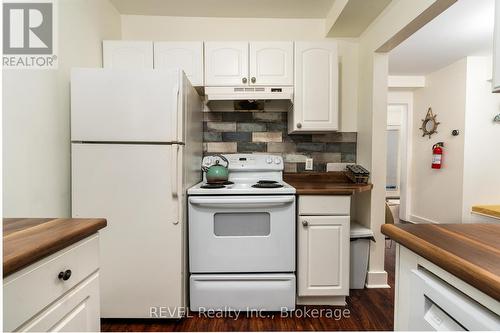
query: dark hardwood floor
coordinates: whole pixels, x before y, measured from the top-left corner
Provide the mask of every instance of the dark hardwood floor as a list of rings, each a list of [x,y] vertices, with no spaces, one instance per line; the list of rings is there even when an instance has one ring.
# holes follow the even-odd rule
[[[395,242],[386,241],[385,269],[388,273],[390,289],[375,289],[351,290],[348,298],[346,307],[316,306],[299,306],[294,315],[282,318],[279,313],[264,313],[265,318],[245,316],[235,319],[230,317],[222,318],[207,318],[191,313],[192,317],[178,320],[166,319],[162,320],[144,319],[101,319],[101,331],[317,331],[336,331],[393,330],[394,284],[395,250]],[[323,316],[318,317],[313,314],[314,308],[318,312],[323,310]],[[339,320],[340,311],[349,310],[349,316],[341,316]],[[303,314],[307,310],[309,314],[305,318]]]

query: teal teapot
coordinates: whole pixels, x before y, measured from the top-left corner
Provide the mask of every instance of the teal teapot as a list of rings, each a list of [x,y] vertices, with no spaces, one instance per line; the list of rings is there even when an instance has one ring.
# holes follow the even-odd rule
[[[228,181],[229,172],[228,168],[229,162],[224,156],[220,155],[214,155],[214,157],[218,157],[213,165],[209,166],[202,166],[202,169],[205,173],[207,183],[223,183]],[[225,164],[225,166],[220,164],[222,160]]]

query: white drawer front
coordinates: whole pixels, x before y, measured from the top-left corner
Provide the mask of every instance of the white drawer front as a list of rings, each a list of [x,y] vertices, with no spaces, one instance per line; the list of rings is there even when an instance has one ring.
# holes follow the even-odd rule
[[[350,215],[350,196],[317,195],[300,195],[298,201],[299,215]]]
[[[225,310],[229,309],[246,311],[251,310],[274,311],[281,311],[283,307],[292,310],[295,308],[295,298],[296,282],[294,273],[286,274],[212,274],[208,275],[200,274],[193,274],[190,278],[190,307],[192,311],[221,310]]]
[[[23,332],[96,332],[100,331],[100,326],[99,273],[95,272],[70,291],[39,314],[24,324],[16,331]]]
[[[25,322],[98,269],[99,249],[98,235],[94,235],[35,263],[7,277],[4,281],[4,331],[10,331],[15,330]],[[67,270],[71,270],[71,277],[65,281],[58,278],[58,274]]]

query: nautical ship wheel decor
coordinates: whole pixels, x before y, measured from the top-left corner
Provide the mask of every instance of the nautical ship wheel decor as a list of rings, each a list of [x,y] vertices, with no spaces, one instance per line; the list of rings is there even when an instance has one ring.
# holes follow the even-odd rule
[[[422,127],[419,129],[423,131],[423,135],[421,136],[426,137],[424,136],[428,135],[430,140],[432,135],[438,133],[437,128],[440,123],[436,121],[436,119],[437,115],[434,115],[431,108],[429,108],[426,116],[425,119],[422,119]]]

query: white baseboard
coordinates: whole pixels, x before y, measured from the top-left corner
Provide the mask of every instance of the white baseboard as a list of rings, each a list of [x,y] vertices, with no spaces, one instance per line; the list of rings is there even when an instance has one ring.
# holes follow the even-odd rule
[[[439,222],[429,219],[419,216],[411,214],[409,223],[410,222],[417,224],[439,224]]]
[[[388,279],[387,272],[385,271],[368,271],[367,275],[366,284],[365,283],[366,288],[374,289],[377,288],[390,288],[387,281]]]

